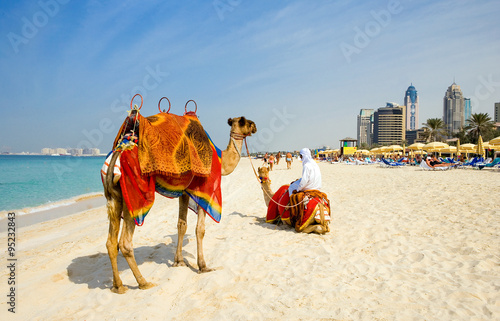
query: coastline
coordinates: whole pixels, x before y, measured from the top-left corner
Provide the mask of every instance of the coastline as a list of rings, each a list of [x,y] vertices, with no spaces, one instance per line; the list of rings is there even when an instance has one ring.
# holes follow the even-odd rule
[[[62,200],[45,204],[35,207],[31,207],[4,211],[0,211],[0,233],[7,231],[7,225],[5,223],[8,213],[14,212],[16,214],[17,226],[20,228],[70,215],[101,207],[106,205],[106,201],[103,193],[89,193],[76,196],[69,199]]]

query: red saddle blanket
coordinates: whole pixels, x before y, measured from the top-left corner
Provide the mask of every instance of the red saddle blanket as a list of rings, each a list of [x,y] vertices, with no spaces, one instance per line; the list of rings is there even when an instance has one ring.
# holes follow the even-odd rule
[[[323,223],[331,220],[330,215],[330,207],[329,202],[325,194],[315,190],[300,192],[293,195],[294,200],[291,201],[288,191],[289,185],[283,185],[274,194],[269,204],[266,218],[266,222],[271,223],[276,223],[280,220],[295,228],[297,232],[301,232],[305,227],[316,223],[321,224],[321,212],[323,209]],[[291,210],[293,205],[295,210]]]

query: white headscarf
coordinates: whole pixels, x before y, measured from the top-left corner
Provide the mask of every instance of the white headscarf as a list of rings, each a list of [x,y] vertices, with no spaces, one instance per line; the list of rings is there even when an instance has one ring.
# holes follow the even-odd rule
[[[310,189],[319,190],[322,184],[321,173],[319,167],[312,157],[309,148],[303,148],[300,152],[302,159],[303,165],[302,178],[292,183],[289,188],[289,194],[291,195],[295,189],[297,191],[312,190]]]

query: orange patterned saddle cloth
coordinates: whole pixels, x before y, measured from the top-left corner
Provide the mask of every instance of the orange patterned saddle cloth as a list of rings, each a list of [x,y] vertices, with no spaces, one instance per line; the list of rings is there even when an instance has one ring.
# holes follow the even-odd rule
[[[160,113],[155,115],[147,117],[137,114],[137,120],[139,129],[138,150],[138,157],[141,169],[141,173],[148,176],[155,175],[171,176],[178,177],[188,175],[192,175],[200,177],[208,177],[211,171],[213,150],[209,139],[196,115],[187,115],[181,116],[165,113]],[[127,127],[127,123],[125,121],[115,140],[115,145],[120,139]]]

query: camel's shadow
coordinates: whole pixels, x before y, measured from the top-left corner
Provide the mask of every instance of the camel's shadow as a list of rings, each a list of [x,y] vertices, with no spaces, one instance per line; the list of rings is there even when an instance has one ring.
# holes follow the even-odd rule
[[[107,253],[98,253],[90,255],[75,258],[67,268],[67,273],[70,281],[76,284],[87,284],[89,289],[95,289],[97,288],[104,289],[112,287],[113,278],[111,264]],[[153,262],[159,264],[166,264],[170,269],[173,265],[177,245],[175,241],[169,244],[160,243],[153,246],[143,246],[134,248],[134,253],[137,264],[139,268],[144,262]],[[119,252],[117,260],[119,271],[129,270],[129,266],[122,254]],[[196,258],[191,253],[183,251],[183,257]],[[187,260],[185,260],[186,265],[195,272],[198,271],[196,267],[191,266]],[[186,237],[183,242],[183,247],[190,243]],[[176,239],[178,235],[171,235],[171,239]],[[126,285],[132,288],[133,286]]]
[[[254,222],[250,222],[250,224],[255,225],[257,225],[270,230],[281,230],[286,231],[291,229],[290,227],[285,224],[281,223],[279,225],[268,223],[266,221],[266,217],[262,217],[254,215],[246,215],[242,213],[234,211],[228,215],[237,215],[243,218],[254,218],[255,220]]]

